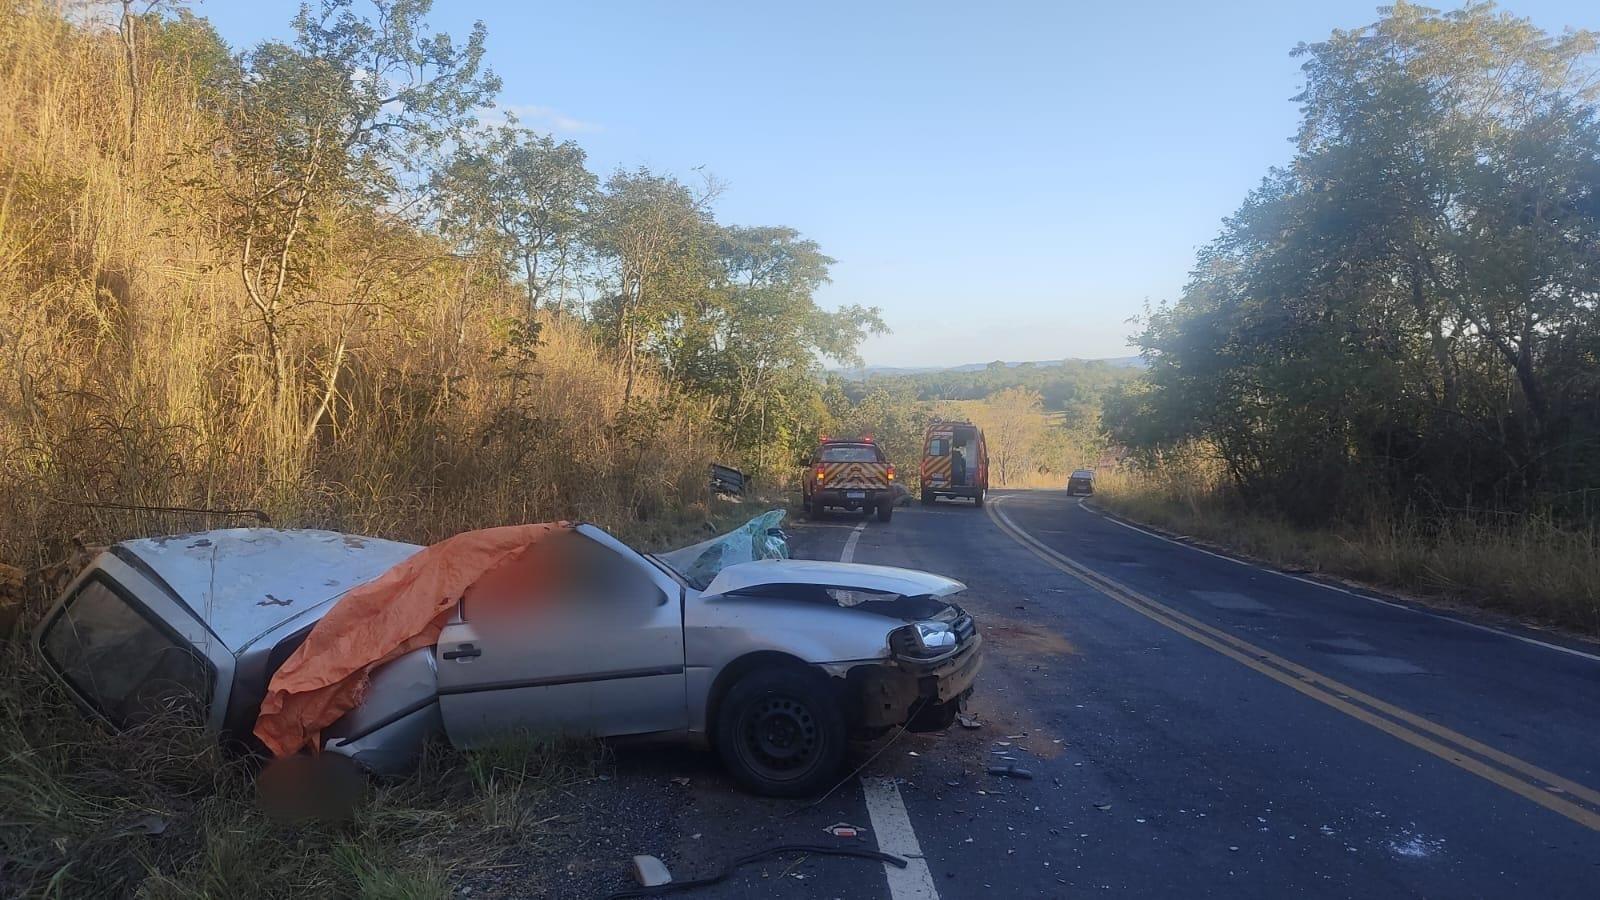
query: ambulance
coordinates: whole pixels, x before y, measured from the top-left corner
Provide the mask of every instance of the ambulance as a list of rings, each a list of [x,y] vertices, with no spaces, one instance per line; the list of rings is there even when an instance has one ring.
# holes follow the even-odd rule
[[[982,506],[988,486],[988,457],[982,430],[970,422],[935,420],[926,430],[921,468],[921,503],[931,505],[940,497],[971,499],[978,506]]]

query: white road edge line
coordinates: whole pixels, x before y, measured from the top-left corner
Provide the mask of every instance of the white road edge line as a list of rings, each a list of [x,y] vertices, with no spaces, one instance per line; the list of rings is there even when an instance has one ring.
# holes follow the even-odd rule
[[[883,864],[892,900],[938,900],[938,894],[896,783],[893,779],[869,778],[861,780],[871,825],[880,851],[904,858],[908,864],[905,868],[897,868],[887,862]]]
[[[863,778],[862,788],[872,828],[879,850],[906,859],[908,865],[902,869],[885,862],[883,866],[892,900],[938,900],[938,894],[896,782],[892,779]],[[853,528],[841,552],[840,562],[852,563],[859,539],[866,526],[866,521]]]
[[[1304,583],[1316,587],[1338,592],[1392,608],[1408,611],[1419,615],[1498,635],[1532,645],[1600,663],[1600,656],[1572,648],[1521,635],[1498,628],[1416,608],[1411,606],[1371,596],[1341,587],[1245,561],[1189,544],[1117,519],[1085,505],[1081,497],[1077,503],[1082,508],[1115,525],[1182,547],[1242,566]]]
[[[840,557],[841,562],[850,563],[853,559],[857,543],[866,525],[865,521],[854,527],[847,539]]]

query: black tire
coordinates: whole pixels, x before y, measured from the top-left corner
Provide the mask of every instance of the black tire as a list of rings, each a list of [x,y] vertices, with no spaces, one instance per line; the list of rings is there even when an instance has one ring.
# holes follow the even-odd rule
[[[923,490],[921,493],[921,501],[922,505],[927,506],[933,505],[935,499],[933,494],[927,490]]]
[[[716,727],[716,746],[728,771],[742,786],[756,794],[781,797],[803,797],[816,795],[830,788],[844,761],[847,741],[846,725],[835,692],[823,674],[797,666],[772,666],[748,672],[733,685],[720,705]]]
[[[807,496],[803,496],[802,501],[803,510],[808,518],[815,518],[816,512],[812,499]]]
[[[983,507],[985,500],[985,491],[981,489],[974,498],[974,503],[976,507]]]
[[[892,500],[885,500],[880,502],[877,508],[877,517],[880,522],[890,522],[893,514],[893,504]]]

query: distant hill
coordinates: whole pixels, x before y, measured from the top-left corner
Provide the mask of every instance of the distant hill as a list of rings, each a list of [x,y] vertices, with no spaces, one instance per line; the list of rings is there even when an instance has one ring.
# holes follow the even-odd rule
[[[848,380],[862,380],[872,376],[906,376],[942,372],[965,373],[985,370],[993,363],[969,363],[949,366],[901,367],[872,365],[832,370]],[[1145,367],[1145,361],[1139,356],[1096,359],[1064,359],[1033,361],[1002,361],[1007,368],[1033,367],[1040,368],[1059,367],[1069,362],[1084,363],[1100,362],[1115,368],[1130,368],[1141,369]]]
[[[1140,375],[1144,361],[1138,357],[1094,360],[1072,359],[1042,361],[978,363],[946,367],[895,367],[871,366],[829,373],[841,380],[845,396],[855,403],[874,390],[911,391],[921,401],[980,401],[1009,388],[1022,388],[1038,392],[1047,411],[1098,408],[1104,395]]]

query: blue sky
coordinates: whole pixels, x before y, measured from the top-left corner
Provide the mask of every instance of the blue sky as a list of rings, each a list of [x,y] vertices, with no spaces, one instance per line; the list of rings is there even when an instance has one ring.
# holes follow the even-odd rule
[[[1195,253],[1271,166],[1288,160],[1301,78],[1291,48],[1376,19],[1374,0],[1129,3],[1035,2],[714,2],[438,0],[430,23],[463,37],[475,18],[489,27],[489,61],[505,82],[501,105],[517,110],[525,124],[579,140],[602,178],[615,167],[645,165],[689,177],[701,165],[727,183],[717,214],[727,224],[795,226],[838,260],[820,302],[879,305],[893,332],[862,347],[869,364],[940,365],[982,361],[1126,355],[1130,316],[1180,291]],[[288,34],[294,0],[211,0],[196,6],[236,48]],[[1546,28],[1600,27],[1600,4],[1590,0],[1522,0],[1502,6]]]

